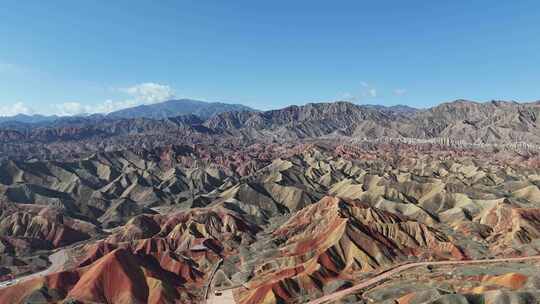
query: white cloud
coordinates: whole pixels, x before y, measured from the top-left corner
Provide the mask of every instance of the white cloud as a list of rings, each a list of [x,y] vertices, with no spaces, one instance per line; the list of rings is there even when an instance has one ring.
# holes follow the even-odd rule
[[[347,92],[346,92],[339,95],[338,100],[348,101],[352,102],[356,100],[358,98],[352,94],[353,93]]]
[[[56,114],[62,116],[69,116],[85,114],[105,113],[109,113],[118,110],[139,105],[135,100],[127,100],[119,101],[107,100],[101,103],[94,105],[84,105],[78,102],[69,102],[55,105],[56,110]]]
[[[55,105],[55,106],[57,110],[57,115],[64,116],[80,115],[81,114],[88,113],[89,107],[85,106],[78,102],[67,102],[65,103],[59,104]]]
[[[347,92],[343,93],[338,97],[340,100],[344,100],[354,102],[360,101],[364,99],[375,98],[379,96],[377,89],[368,83],[364,81],[360,81],[360,88],[358,92],[356,93]]]
[[[370,88],[367,92],[366,96],[374,98],[377,97],[377,90],[374,88]]]
[[[394,95],[397,96],[402,96],[406,94],[408,92],[404,89],[395,89],[393,92]]]
[[[127,101],[117,101],[107,100],[104,102],[99,104],[93,105],[84,105],[78,102],[69,102],[55,105],[56,109],[56,114],[62,116],[69,116],[85,114],[104,113],[109,113],[120,109],[125,108],[136,105],[134,101],[125,100]]]
[[[174,91],[171,87],[167,85],[163,85],[149,82],[136,85],[131,87],[120,89],[120,91],[128,94],[133,97],[135,101],[139,102],[143,104],[150,104],[165,101],[171,99],[175,97]]]
[[[364,98],[374,98],[378,96],[378,94],[377,89],[367,82],[363,81],[361,81],[360,84],[361,88],[359,94],[360,98],[357,99]]]
[[[105,102],[95,107],[95,111],[93,112],[102,113],[109,113],[118,110],[136,106],[141,104],[141,103],[134,100],[126,100],[120,101],[106,100]]]
[[[66,116],[67,115],[72,115],[100,113],[108,113],[122,109],[145,104],[151,104],[169,100],[175,97],[174,90],[170,87],[171,86],[148,82],[125,88],[116,89],[114,90],[128,95],[127,99],[121,100],[114,100],[110,99],[94,105],[84,105],[78,102],[69,102],[55,105],[58,115]]]
[[[30,115],[34,113],[34,111],[23,103],[24,102],[17,102],[13,104],[6,106],[0,106],[0,116],[13,116],[19,114],[23,114]]]

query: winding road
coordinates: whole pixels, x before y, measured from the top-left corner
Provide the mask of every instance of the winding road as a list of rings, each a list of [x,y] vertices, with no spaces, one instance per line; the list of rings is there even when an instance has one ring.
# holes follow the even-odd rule
[[[224,261],[222,257],[214,266],[212,271],[207,285],[205,289],[204,296],[206,302],[208,303],[208,299],[210,294],[211,294],[213,285],[213,281],[214,277],[217,272],[219,268],[223,263]]]
[[[383,272],[374,277],[360,283],[344,290],[338,291],[306,303],[309,304],[322,304],[330,301],[334,301],[380,282],[391,277],[392,276],[409,269],[421,266],[433,266],[456,265],[476,264],[510,262],[519,262],[540,259],[540,255],[536,256],[510,258],[488,259],[457,261],[444,261],[422,262],[418,262],[401,265]]]

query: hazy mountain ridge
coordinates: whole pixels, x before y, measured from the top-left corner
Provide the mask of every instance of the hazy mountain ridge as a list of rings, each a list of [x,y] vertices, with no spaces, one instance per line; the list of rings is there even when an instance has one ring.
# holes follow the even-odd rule
[[[401,138],[422,140],[443,139],[473,144],[506,145],[514,143],[526,143],[532,145],[540,145],[540,126],[537,119],[540,115],[540,106],[538,102],[522,103],[499,101],[480,103],[463,100],[458,100],[427,109],[405,110],[401,107],[379,107],[352,104],[348,102],[312,103],[301,106],[290,106],[282,109],[266,111],[234,111],[222,112],[205,119],[195,115],[185,115],[163,119],[102,117],[98,115],[87,117],[70,117],[42,125],[18,124],[12,128],[0,128],[0,151],[7,157],[36,157],[43,151],[57,151],[61,145],[65,149],[75,149],[79,152],[93,152],[102,150],[105,142],[108,150],[126,149],[136,145],[157,145],[175,144],[179,137],[188,142],[232,140],[237,139],[245,142],[264,141],[291,141],[324,137],[343,136],[355,139]],[[85,144],[76,147],[77,142]]]
[[[383,110],[405,114],[411,114],[420,111],[420,109],[406,105],[402,105],[400,104],[391,106],[387,106],[374,104],[365,104],[361,106],[381,110]]]
[[[50,115],[32,114],[34,115],[21,114],[10,116],[0,116],[0,128],[46,127],[55,126],[69,123],[73,123],[87,121],[95,121],[106,118],[113,119],[139,118],[160,119],[186,115],[195,115],[204,119],[223,112],[232,111],[257,111],[249,107],[239,104],[233,104],[217,102],[208,102],[189,99],[181,99],[177,100],[170,100],[158,103],[146,105],[142,105],[119,110],[106,114],[97,113],[95,114],[81,114],[69,116]]]
[[[239,104],[233,104],[217,102],[209,102],[187,99],[181,99],[179,100],[171,100],[159,103],[147,105],[142,105],[112,112],[106,116],[110,118],[144,118],[161,119],[184,115],[195,115],[205,119],[217,114],[224,112],[235,111],[255,111],[253,108]]]

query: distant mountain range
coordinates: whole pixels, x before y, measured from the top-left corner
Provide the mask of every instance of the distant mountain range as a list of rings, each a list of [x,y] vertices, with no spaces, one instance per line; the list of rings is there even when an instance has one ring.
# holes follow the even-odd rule
[[[19,114],[14,116],[0,116],[0,127],[17,127],[18,123],[29,124],[45,124],[59,120],[68,121],[83,117],[88,117],[96,119],[103,118],[142,118],[161,119],[185,115],[195,115],[203,119],[206,119],[212,116],[223,112],[234,111],[257,111],[249,107],[239,104],[232,104],[217,102],[209,102],[187,99],[181,99],[177,100],[171,100],[149,105],[142,105],[129,108],[123,109],[106,114],[78,115],[73,116],[43,115],[38,114],[34,115]]]
[[[516,146],[522,143],[536,146],[540,145],[540,102],[520,103],[504,101],[494,101],[483,103],[464,100],[458,100],[426,109],[416,109],[404,106],[387,107],[372,105],[358,105],[347,102],[315,103],[267,111],[257,111],[241,106],[230,106],[241,111],[224,111],[229,107],[222,104],[202,104],[208,109],[193,107],[185,111],[191,114],[167,117],[176,113],[165,105],[177,105],[185,101],[173,101],[148,107],[139,107],[105,115],[95,115],[84,117],[67,117],[48,122],[36,123],[9,122],[0,124],[0,153],[4,157],[35,157],[39,159],[63,156],[67,153],[84,154],[105,150],[129,149],[135,146],[160,146],[181,143],[233,141],[245,144],[256,142],[289,141],[322,138],[347,138],[357,140],[399,139],[414,143],[431,142],[463,146],[478,145]],[[207,117],[211,112],[216,110],[216,114]],[[195,116],[192,111],[198,111]]]
[[[60,118],[60,116],[54,115],[49,116],[45,115],[41,115],[37,114],[33,115],[21,114],[16,114],[18,115],[10,116],[0,116],[0,123],[18,122],[19,123],[39,123],[48,122],[56,120]]]
[[[255,111],[254,109],[240,104],[232,104],[216,102],[207,102],[188,99],[181,99],[179,100],[171,100],[160,103],[146,105],[142,105],[130,108],[119,110],[108,114],[107,118],[145,118],[160,119],[184,115],[195,115],[203,119],[205,119],[217,114],[224,112],[235,111]]]
[[[226,112],[258,112],[258,110],[239,104],[233,104],[217,102],[208,102],[189,99],[180,99],[178,100],[171,100],[149,105],[142,105],[123,109],[106,114],[84,114],[71,116],[43,115],[38,114],[32,115],[20,114],[13,116],[0,116],[0,127],[7,128],[16,128],[21,127],[21,124],[32,124],[45,125],[59,120],[63,122],[73,122],[82,119],[100,119],[109,118],[113,119],[124,118],[140,118],[161,119],[186,115],[194,115],[204,120],[221,113]],[[361,105],[364,107],[380,111],[407,114],[415,113],[419,109],[404,105],[385,106],[381,105]]]

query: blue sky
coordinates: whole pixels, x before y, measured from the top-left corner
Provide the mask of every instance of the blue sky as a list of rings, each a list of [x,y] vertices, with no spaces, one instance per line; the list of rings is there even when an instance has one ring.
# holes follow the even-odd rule
[[[346,99],[361,103],[392,105],[397,104],[425,107],[460,98],[482,101],[497,99],[528,101],[540,99],[540,2],[536,1],[299,1],[175,1],[171,0],[149,1],[33,1],[3,0],[0,9],[0,116],[18,113],[74,114],[82,112],[104,112],[136,104],[151,103],[174,97],[240,103],[261,109],[279,108],[291,104]]]

